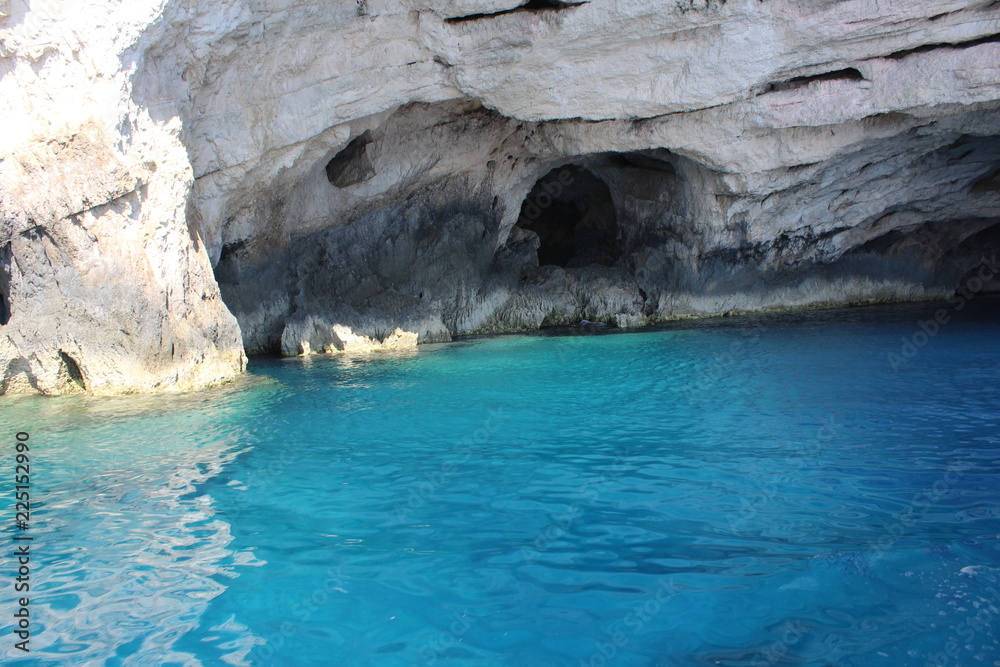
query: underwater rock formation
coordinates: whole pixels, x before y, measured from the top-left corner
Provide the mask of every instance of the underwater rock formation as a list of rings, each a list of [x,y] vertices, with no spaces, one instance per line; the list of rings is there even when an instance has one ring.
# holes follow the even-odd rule
[[[297,4],[274,0],[140,0],[134,3],[75,2],[44,10],[0,2],[0,105],[10,129],[0,139],[0,389],[6,392],[122,391],[193,387],[224,380],[243,370],[246,351],[290,354],[412,345],[476,331],[511,331],[586,319],[632,326],[673,317],[810,305],[944,297],[973,276],[982,291],[1000,288],[992,272],[1000,240],[1000,7],[991,1],[793,0],[623,0],[614,3],[505,0],[363,0]]]

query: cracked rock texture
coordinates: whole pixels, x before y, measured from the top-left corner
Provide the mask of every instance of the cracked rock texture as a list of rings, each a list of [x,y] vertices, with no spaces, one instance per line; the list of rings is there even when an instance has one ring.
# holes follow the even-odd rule
[[[142,0],[37,4],[0,0],[0,104],[6,128],[0,139],[0,381],[2,392],[131,391],[194,387],[226,380],[243,370],[246,352],[310,353],[404,347],[475,331],[510,331],[589,318],[631,326],[678,316],[817,304],[944,297],[957,289],[1000,290],[994,271],[1000,246],[1000,5],[990,0],[632,0],[572,2],[505,0]]]

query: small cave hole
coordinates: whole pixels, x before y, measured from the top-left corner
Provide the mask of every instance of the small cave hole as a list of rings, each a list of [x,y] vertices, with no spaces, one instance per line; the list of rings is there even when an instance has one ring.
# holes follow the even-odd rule
[[[368,147],[373,141],[371,130],[367,130],[354,139],[328,162],[325,169],[327,177],[331,184],[339,188],[345,188],[371,179],[376,173],[372,162],[368,154]]]
[[[574,165],[566,165],[551,171],[536,182],[523,203],[517,225],[536,234],[539,238],[538,265],[554,265],[569,268],[596,264],[613,267],[621,258],[619,232],[614,203],[608,186],[587,169]]]
[[[66,372],[70,380],[82,389],[86,389],[84,378],[78,364],[75,359],[60,349],[59,354],[64,366]]]

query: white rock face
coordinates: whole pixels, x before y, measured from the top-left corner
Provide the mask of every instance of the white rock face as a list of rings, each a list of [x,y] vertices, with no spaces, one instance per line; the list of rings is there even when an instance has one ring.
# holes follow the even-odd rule
[[[301,4],[278,0],[76,1],[53,3],[0,2],[0,103],[6,130],[0,137],[0,387],[4,392],[125,391],[192,387],[224,380],[243,370],[246,351],[314,351],[403,346],[471,331],[520,329],[584,318],[634,325],[680,315],[867,300],[927,298],[949,294],[1000,248],[1000,8],[987,0],[727,0],[593,0],[581,4],[509,0],[338,0]]]
[[[135,62],[145,32],[158,21],[163,3],[114,3],[92,2],[39,3],[29,12],[21,2],[4,2],[0,30],[0,55],[3,59],[0,99],[5,128],[0,143],[0,297],[3,313],[0,329],[0,392],[62,393],[84,389],[101,393],[190,388],[223,381],[244,369],[245,361],[237,323],[222,302],[204,243],[187,222],[198,214],[189,204],[192,174],[178,116],[155,119],[131,98]]]

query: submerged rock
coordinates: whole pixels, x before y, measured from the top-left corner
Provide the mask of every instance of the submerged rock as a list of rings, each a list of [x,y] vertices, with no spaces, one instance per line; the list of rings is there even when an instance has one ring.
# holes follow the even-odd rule
[[[244,369],[245,351],[296,354],[441,341],[459,333],[518,330],[590,320],[631,327],[671,317],[863,301],[938,298],[967,283],[974,292],[997,291],[1000,236],[1000,6],[981,0],[925,2],[853,0],[534,2],[498,0],[348,0],[312,5],[247,0],[141,0],[28,9],[23,3],[0,3],[0,104],[5,122],[0,153],[0,392],[131,391],[193,387],[224,381]]]

